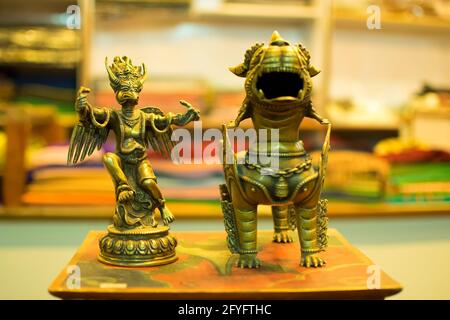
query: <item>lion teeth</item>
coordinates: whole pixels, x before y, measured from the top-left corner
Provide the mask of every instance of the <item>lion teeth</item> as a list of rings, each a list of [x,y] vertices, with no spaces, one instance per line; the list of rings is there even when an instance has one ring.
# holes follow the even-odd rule
[[[305,95],[305,90],[301,89],[303,90],[300,90],[299,94],[300,98],[300,100],[303,100]]]

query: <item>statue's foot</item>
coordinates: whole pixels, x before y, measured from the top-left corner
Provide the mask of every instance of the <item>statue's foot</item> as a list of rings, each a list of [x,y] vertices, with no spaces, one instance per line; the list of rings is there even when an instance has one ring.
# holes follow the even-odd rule
[[[164,225],[168,225],[168,224],[173,222],[175,220],[174,216],[169,209],[165,206],[160,208],[161,216],[161,217],[163,221]]]
[[[237,266],[241,268],[259,268],[261,264],[260,260],[256,257],[256,254],[240,254]]]
[[[326,261],[319,257],[318,254],[302,254],[300,265],[307,268],[312,267],[314,267],[315,268],[324,266],[326,263]]]
[[[127,189],[121,190],[118,196],[118,201],[121,202],[126,202],[132,200],[134,197],[134,191]]]
[[[275,231],[273,237],[273,242],[280,243],[289,243],[293,242],[293,238],[289,233],[289,231],[285,230],[281,230],[283,231]]]

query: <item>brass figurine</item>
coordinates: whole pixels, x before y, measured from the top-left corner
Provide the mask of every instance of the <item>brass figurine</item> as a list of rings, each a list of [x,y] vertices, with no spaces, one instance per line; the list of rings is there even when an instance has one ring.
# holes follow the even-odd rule
[[[331,125],[327,119],[322,119],[314,109],[311,102],[312,80],[319,72],[310,62],[310,53],[301,45],[291,45],[275,31],[272,35],[269,45],[256,44],[246,52],[244,62],[230,69],[236,76],[245,77],[245,88],[246,96],[236,119],[223,127],[224,139],[224,170],[226,183],[220,186],[225,226],[228,246],[231,252],[239,254],[238,267],[255,268],[261,266],[257,254],[257,208],[258,204],[271,205],[274,224],[273,242],[282,243],[293,242],[288,230],[297,228],[301,247],[300,265],[307,267],[322,267],[326,262],[318,255],[327,245],[327,200],[321,198],[321,192],[325,176],[330,137]],[[228,130],[239,126],[240,121],[250,117],[255,129],[277,129],[279,134],[278,142],[274,149],[258,140],[245,151],[234,155],[232,150]],[[310,117],[327,126],[327,130],[318,169],[313,168],[310,156],[304,148],[299,136],[299,127],[304,117]],[[267,150],[278,150],[272,157],[278,157],[278,167],[274,169],[259,160],[262,155],[267,156]],[[227,163],[225,159],[227,151],[233,153],[233,163]],[[257,160],[255,164],[248,162],[249,156],[256,156]]]
[[[110,129],[114,132],[116,139],[116,152],[103,154],[103,163],[111,176],[115,187],[116,204],[113,219],[113,224],[108,226],[108,233],[99,241],[100,251],[99,260],[107,264],[123,266],[151,266],[171,263],[177,259],[175,249],[177,242],[175,238],[169,234],[168,224],[174,221],[174,217],[166,205],[151,165],[147,157],[147,149],[151,147],[165,156],[169,156],[173,145],[171,139],[172,125],[182,126],[199,119],[199,111],[183,100],[179,102],[189,110],[183,114],[164,113],[156,107],[137,108],[139,95],[147,75],[146,65],[134,66],[129,58],[125,57],[115,57],[113,63],[109,66],[106,58],[105,64],[111,86],[114,91],[117,102],[121,105],[121,109],[112,109],[104,107],[94,107],[86,100],[90,89],[82,87],[79,91],[75,106],[80,119],[72,134],[68,155],[68,163],[73,164],[82,161],[96,149],[100,149],[106,140]],[[164,225],[159,227],[155,217],[155,210],[158,209]]]

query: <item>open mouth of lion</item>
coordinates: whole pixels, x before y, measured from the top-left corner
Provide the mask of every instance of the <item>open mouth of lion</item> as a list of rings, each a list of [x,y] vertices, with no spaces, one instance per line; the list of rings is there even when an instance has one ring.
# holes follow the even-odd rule
[[[288,101],[297,100],[302,97],[302,92],[304,88],[304,81],[298,73],[277,71],[278,72],[265,72],[260,75],[257,80],[256,87],[258,95],[261,99],[265,99],[279,101]]]

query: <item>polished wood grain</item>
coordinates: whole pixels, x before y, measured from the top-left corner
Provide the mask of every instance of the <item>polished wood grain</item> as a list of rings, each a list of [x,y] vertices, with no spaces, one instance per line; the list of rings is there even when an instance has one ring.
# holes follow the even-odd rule
[[[66,299],[382,299],[400,292],[403,287],[380,269],[380,288],[368,290],[367,283],[369,275],[368,268],[374,265],[372,261],[349,243],[338,231],[331,229],[329,233],[329,249],[322,255],[328,262],[324,268],[305,268],[299,266],[299,252],[298,243],[284,244],[276,244],[271,241],[272,232],[268,231],[259,231],[258,236],[261,263],[261,269],[242,269],[235,267],[237,256],[229,254],[225,242],[225,232],[184,232],[174,233],[180,243],[177,248],[178,262],[165,266],[137,268],[128,268],[107,266],[97,261],[98,249],[98,240],[102,232],[94,231],[90,232],[79,250],[50,286],[48,291],[54,296]],[[80,288],[69,289],[66,284],[69,279],[69,266],[78,266],[80,273]]]

